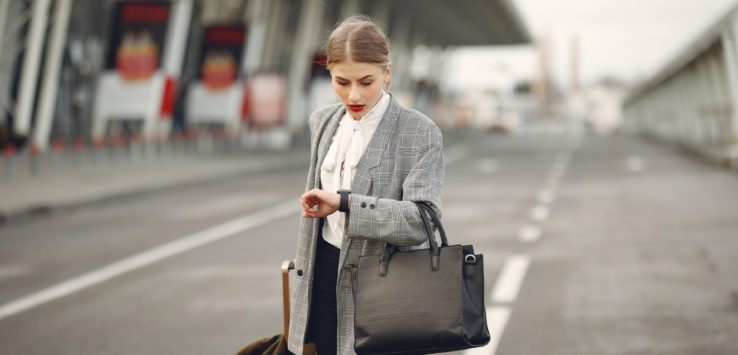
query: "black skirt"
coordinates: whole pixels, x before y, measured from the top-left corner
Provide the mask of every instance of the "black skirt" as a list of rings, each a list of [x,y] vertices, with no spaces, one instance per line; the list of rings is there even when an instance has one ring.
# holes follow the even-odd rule
[[[319,354],[335,354],[337,342],[337,319],[336,290],[340,250],[323,239],[321,230],[319,234],[315,260],[311,304],[306,341],[315,343]]]

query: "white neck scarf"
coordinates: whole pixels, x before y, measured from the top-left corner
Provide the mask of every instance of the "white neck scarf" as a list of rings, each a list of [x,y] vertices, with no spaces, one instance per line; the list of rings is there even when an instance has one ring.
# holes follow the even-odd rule
[[[321,167],[321,177],[330,177],[326,179],[321,178],[324,191],[335,192],[342,189],[350,190],[356,168],[370,140],[390,102],[390,95],[383,91],[382,96],[371,110],[359,121],[354,120],[347,111],[340,122],[333,140]],[[324,233],[326,240],[339,247],[343,236],[342,213],[337,212],[327,216],[328,226],[333,235],[329,236]]]

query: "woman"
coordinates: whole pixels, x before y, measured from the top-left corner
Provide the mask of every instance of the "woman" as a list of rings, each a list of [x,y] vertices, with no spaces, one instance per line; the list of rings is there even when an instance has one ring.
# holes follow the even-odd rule
[[[427,201],[438,213],[441,204],[444,170],[441,132],[429,118],[418,112],[401,107],[387,90],[390,86],[391,74],[388,40],[380,28],[369,19],[362,17],[350,17],[333,31],[324,48],[333,86],[340,103],[321,108],[312,113],[308,122],[311,138],[311,158],[305,194],[300,197],[303,213],[297,248],[295,290],[292,299],[289,350],[302,355],[304,342],[315,342],[319,354],[354,354],[354,308],[349,265],[356,264],[360,255],[382,253],[386,243],[407,247],[422,247],[427,238],[421,217],[413,201]]]

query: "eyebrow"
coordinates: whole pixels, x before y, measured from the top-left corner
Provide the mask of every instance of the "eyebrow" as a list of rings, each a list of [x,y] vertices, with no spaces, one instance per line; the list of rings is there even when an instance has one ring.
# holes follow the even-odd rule
[[[368,75],[367,75],[357,80],[359,80],[360,81],[368,78],[374,76],[370,74]],[[346,79],[339,76],[336,76],[336,79],[340,80],[351,81],[348,79]]]

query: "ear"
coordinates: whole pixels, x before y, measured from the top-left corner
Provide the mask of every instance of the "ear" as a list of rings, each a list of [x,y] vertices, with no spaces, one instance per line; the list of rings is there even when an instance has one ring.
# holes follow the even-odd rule
[[[389,91],[391,84],[392,69],[391,64],[388,64],[385,69],[384,72],[384,90]]]

